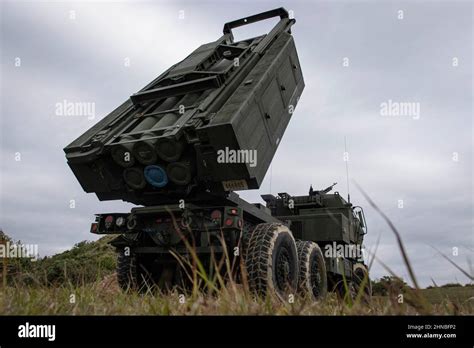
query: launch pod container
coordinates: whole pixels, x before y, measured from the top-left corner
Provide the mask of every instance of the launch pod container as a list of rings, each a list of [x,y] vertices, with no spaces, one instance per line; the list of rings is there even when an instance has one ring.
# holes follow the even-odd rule
[[[295,22],[284,9],[278,9],[228,23],[224,27],[224,35],[217,40],[200,46],[182,61],[174,65],[130,98],[64,149],[69,165],[85,191],[96,193],[100,200],[122,199],[136,204],[149,205],[167,203],[184,196],[190,199],[202,199],[205,192],[221,194],[227,191],[259,188],[280,142],[304,87],[303,76],[290,28]],[[235,43],[231,29],[272,17],[280,17],[280,22],[267,34]]]

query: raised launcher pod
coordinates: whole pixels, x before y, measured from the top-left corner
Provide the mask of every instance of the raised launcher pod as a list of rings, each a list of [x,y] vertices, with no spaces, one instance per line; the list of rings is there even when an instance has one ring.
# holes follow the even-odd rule
[[[303,77],[290,27],[296,22],[283,7],[224,24],[224,36],[216,41],[202,45],[180,62],[174,65],[65,148],[68,163],[85,191],[96,193],[100,200],[120,199],[142,205],[153,205],[172,202],[185,197],[190,201],[224,196],[228,191],[258,188],[266,173],[304,87]],[[240,41],[235,43],[231,29],[278,16],[279,21],[268,34]]]

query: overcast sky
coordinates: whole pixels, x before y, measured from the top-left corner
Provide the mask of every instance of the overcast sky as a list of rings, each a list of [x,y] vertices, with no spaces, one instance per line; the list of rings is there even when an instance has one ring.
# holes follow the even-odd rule
[[[55,3],[3,2],[1,6],[1,178],[0,227],[14,239],[39,244],[40,255],[50,255],[67,249],[82,240],[96,238],[88,232],[95,213],[128,210],[133,206],[122,202],[99,202],[95,195],[84,193],[68,166],[62,149],[135,92],[200,45],[220,38],[224,22],[284,5],[292,11],[297,21],[293,29],[306,87],[260,190],[241,192],[242,197],[252,202],[260,201],[259,194],[285,192],[295,195],[305,194],[312,183],[315,188],[323,188],[336,181],[339,193],[347,195],[343,137],[347,138],[350,178],[359,184],[391,219],[399,229],[420,283],[425,286],[435,283],[468,282],[467,278],[439,255],[431,246],[440,250],[468,271],[474,258],[473,187],[473,5],[468,2],[436,1],[318,2],[214,1],[116,3],[96,2]],[[394,271],[409,280],[393,235],[376,211],[372,209],[352,183],[350,189],[352,203],[364,206],[369,229],[365,242],[367,249],[373,249],[380,238],[377,256]],[[95,103],[95,119],[85,116],[57,116],[55,105],[64,101]],[[409,115],[382,115],[381,104],[392,103],[414,103],[420,112]],[[257,36],[269,28],[271,22],[237,30],[237,38]],[[371,276],[378,277],[389,273],[376,261]],[[70,208],[70,200],[75,200],[75,208]]]

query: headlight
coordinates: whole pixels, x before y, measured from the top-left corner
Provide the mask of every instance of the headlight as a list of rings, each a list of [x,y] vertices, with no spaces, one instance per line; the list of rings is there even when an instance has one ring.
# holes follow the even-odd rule
[[[113,216],[110,215],[105,218],[105,228],[108,229],[111,227],[114,219]]]
[[[116,225],[119,227],[121,227],[125,225],[125,218],[120,216],[120,218],[119,216],[116,220]]]

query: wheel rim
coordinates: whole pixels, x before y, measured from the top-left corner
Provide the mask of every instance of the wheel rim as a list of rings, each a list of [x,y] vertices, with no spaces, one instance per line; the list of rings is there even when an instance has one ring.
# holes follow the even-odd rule
[[[311,263],[310,266],[310,274],[311,288],[313,295],[317,298],[320,296],[321,292],[321,285],[322,281],[321,277],[319,264],[317,258],[313,258]]]
[[[349,291],[350,297],[353,301],[354,300],[357,298],[358,293],[358,289],[354,283],[355,282],[350,282],[349,287]]]
[[[290,265],[290,256],[289,252],[286,247],[281,249],[278,255],[276,262],[276,284],[279,290],[282,291],[286,290],[290,282],[289,279],[291,274]]]
[[[365,277],[365,275],[363,271],[361,270],[356,270],[356,272],[354,272],[356,276],[356,279],[360,285],[361,281],[362,282]]]

